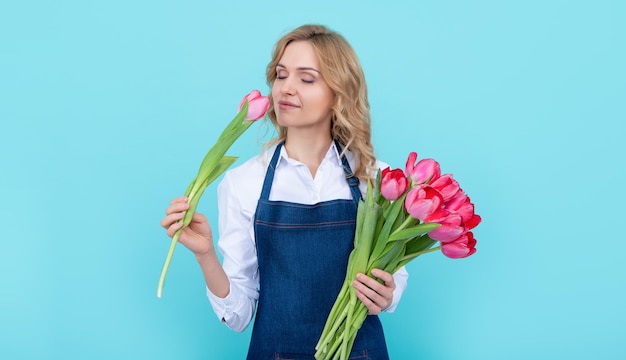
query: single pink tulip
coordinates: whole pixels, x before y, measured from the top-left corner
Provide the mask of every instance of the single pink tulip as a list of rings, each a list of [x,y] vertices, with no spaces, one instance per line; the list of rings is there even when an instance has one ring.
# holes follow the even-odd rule
[[[239,112],[247,99],[248,101],[248,107],[246,116],[245,121],[255,121],[263,117],[269,108],[270,104],[269,98],[261,95],[261,93],[257,90],[253,90],[252,92],[244,97],[239,106]]]
[[[408,189],[409,181],[402,170],[398,169],[391,170],[388,166],[387,168],[383,169],[381,173],[381,185],[380,190],[382,195],[388,200],[393,201],[398,199]]]
[[[430,185],[439,191],[443,198],[444,203],[449,201],[457,193],[460,188],[459,183],[455,180],[451,174],[445,174],[431,182]]]
[[[461,215],[464,223],[468,222],[472,219],[475,214],[474,208],[474,204],[470,202],[470,198],[465,194],[455,197],[451,202],[445,204],[446,209],[453,211]]]
[[[439,163],[433,159],[422,159],[416,165],[415,162],[417,159],[417,153],[411,152],[407,160],[406,165],[406,175],[411,178],[414,184],[420,184],[431,183],[435,180],[440,177],[441,172]]]
[[[430,186],[426,185],[418,185],[411,189],[407,195],[405,201],[405,208],[412,217],[423,221],[442,207],[443,200],[439,192]]]
[[[444,255],[450,258],[464,258],[469,256],[475,253],[476,251],[475,247],[476,243],[472,232],[467,232],[460,237],[454,241],[446,243],[441,243],[441,250]]]
[[[433,222],[441,224],[441,226],[430,231],[427,235],[432,239],[438,241],[442,243],[450,242],[460,237],[466,230],[462,221],[462,217],[458,214],[450,211],[448,215],[442,219],[438,219],[438,221],[432,221],[432,217],[426,220],[426,222]]]

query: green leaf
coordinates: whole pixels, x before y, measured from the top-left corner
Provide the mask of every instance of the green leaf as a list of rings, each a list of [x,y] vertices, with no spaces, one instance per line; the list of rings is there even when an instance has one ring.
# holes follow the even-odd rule
[[[402,258],[400,262],[396,265],[392,273],[394,273],[400,268],[421,255],[439,250],[441,246],[433,247],[436,241],[431,239],[428,235],[424,235],[419,238],[417,238],[409,242],[405,250],[405,254]]]
[[[234,156],[223,156],[215,167],[210,173],[207,179],[207,185],[211,184],[215,180],[231,166],[238,158]]]
[[[374,201],[382,205],[383,200],[386,200],[382,195],[380,190],[381,186],[382,177],[380,168],[377,171],[373,193],[374,197]]]
[[[382,207],[373,201],[372,194],[372,188],[371,183],[368,183],[368,187],[363,208],[359,210],[357,223],[357,227],[359,231],[355,238],[354,256],[349,263],[348,270],[349,276],[353,277],[357,272],[365,272],[366,270],[379,222],[382,215]]]
[[[387,245],[380,255],[379,253],[378,258],[373,259],[368,266],[368,271],[374,268],[378,268],[384,270],[388,267],[389,264],[393,263],[393,264],[397,263],[404,254],[404,244],[398,241],[394,241],[387,244]]]
[[[380,254],[385,247],[388,241],[390,235],[396,224],[396,220],[404,207],[403,200],[403,196],[399,200],[394,201],[388,209],[386,216],[382,220],[384,221],[384,225],[380,228],[376,237],[376,243],[372,252],[372,256],[376,258],[380,256]]]
[[[412,254],[421,252],[431,247],[437,241],[431,239],[428,235],[423,235],[418,238],[412,240],[406,243],[405,256]]]
[[[238,113],[231,121],[222,132],[213,146],[212,146],[203,159],[199,168],[196,178],[197,180],[190,192],[190,196],[193,197],[203,184],[204,180],[208,178],[213,170],[217,167],[227,151],[237,139],[240,136],[251,126],[252,122],[246,122],[245,117],[247,113],[248,101],[246,100],[240,111]]]
[[[422,235],[427,233],[432,230],[440,226],[440,224],[428,223],[423,223],[394,233],[389,237],[389,241],[408,240]]]
[[[195,177],[190,184],[188,186],[184,194],[186,195],[184,196],[189,196],[190,193],[194,186],[197,179]]]
[[[189,209],[187,210],[183,219],[183,228],[187,226],[190,222],[196,209],[200,199],[203,193],[208,186],[224,172],[228,169],[229,166],[237,160],[237,157],[229,156],[223,156],[218,162],[213,170],[203,182],[198,187],[195,183],[196,192],[192,194],[189,199]]]
[[[357,212],[356,225],[354,241],[354,247],[356,248],[361,239],[360,235],[362,231],[364,220],[365,220],[366,204],[364,200],[360,200],[358,205]]]

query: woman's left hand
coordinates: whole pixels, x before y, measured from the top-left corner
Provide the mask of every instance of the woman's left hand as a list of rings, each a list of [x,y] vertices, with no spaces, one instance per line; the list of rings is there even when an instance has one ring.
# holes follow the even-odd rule
[[[363,304],[367,307],[369,315],[377,315],[390,306],[393,299],[393,292],[396,286],[393,276],[390,273],[377,269],[372,270],[372,275],[375,276],[382,281],[382,283],[373,278],[361,273],[357,274],[356,280],[352,283],[355,288],[357,296]]]

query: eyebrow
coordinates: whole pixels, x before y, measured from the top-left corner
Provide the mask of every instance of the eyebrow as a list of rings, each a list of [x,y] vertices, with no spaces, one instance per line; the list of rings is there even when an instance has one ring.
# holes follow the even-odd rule
[[[295,69],[300,71],[304,70],[315,71],[315,72],[320,73],[320,71],[312,67],[299,67]],[[281,67],[286,69],[286,66],[283,65],[279,63],[278,65],[277,63],[277,67]]]

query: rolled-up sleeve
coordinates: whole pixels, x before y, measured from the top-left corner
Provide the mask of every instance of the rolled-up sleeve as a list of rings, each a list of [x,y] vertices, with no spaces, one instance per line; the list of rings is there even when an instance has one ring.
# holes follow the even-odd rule
[[[384,311],[388,313],[394,312],[406,288],[409,275],[407,271],[404,266],[394,273],[393,276],[396,287],[394,290],[393,295],[392,303]]]
[[[207,296],[217,317],[232,330],[240,332],[245,330],[253,317],[259,295],[258,290],[258,263],[253,235],[251,230],[255,206],[251,209],[247,209],[245,204],[240,200],[246,196],[246,190],[238,188],[232,181],[232,173],[227,172],[218,186],[219,234],[218,247],[223,259],[223,268],[230,281],[230,292],[225,298],[216,297],[207,287]]]

